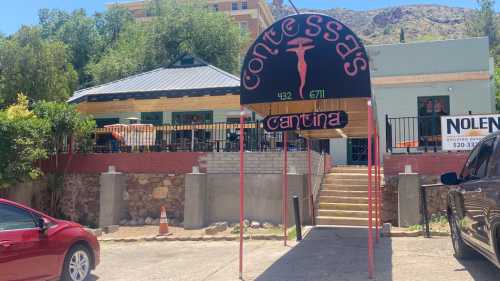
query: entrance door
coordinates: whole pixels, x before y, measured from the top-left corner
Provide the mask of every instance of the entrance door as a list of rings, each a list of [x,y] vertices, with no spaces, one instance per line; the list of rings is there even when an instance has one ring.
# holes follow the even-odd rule
[[[367,165],[368,163],[368,139],[364,138],[366,139],[348,139],[348,147],[347,151],[348,157],[348,165]]]
[[[432,96],[428,97],[417,97],[418,109],[418,115],[419,145],[420,147],[435,146],[441,146],[441,116],[447,116],[450,112],[450,103],[449,96]]]

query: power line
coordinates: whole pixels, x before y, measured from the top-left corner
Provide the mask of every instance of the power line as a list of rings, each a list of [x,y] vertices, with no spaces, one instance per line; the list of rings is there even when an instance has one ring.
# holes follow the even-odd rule
[[[301,14],[300,13],[296,6],[295,5],[292,0],[289,0],[289,2],[297,14]]]

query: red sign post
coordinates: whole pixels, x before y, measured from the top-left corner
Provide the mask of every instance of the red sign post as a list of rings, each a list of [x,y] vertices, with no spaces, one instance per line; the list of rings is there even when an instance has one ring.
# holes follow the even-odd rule
[[[244,224],[243,219],[244,221],[244,161],[244,122],[245,118],[244,114],[244,108],[245,107],[241,106],[240,119],[240,218],[239,253],[239,276],[242,281],[243,279],[243,242]]]
[[[379,148],[378,130],[376,125],[374,128],[374,136],[373,136],[375,143],[374,147],[375,153],[374,152],[375,161],[374,159],[375,167],[375,172],[374,170],[375,176],[375,207],[376,237],[376,241],[378,244],[379,239],[379,235],[380,215],[379,210],[380,212],[379,204],[380,206],[380,199],[378,195],[379,193],[379,165],[379,152],[378,148]]]
[[[371,101],[368,101],[368,147],[368,268],[369,278],[373,280],[374,274],[374,264],[373,241],[373,225],[372,221],[373,217],[372,210],[372,166],[372,152],[373,154],[372,147],[373,127],[373,123],[372,106]]]
[[[287,132],[283,132],[283,153],[284,157],[283,168],[283,192],[282,196],[283,214],[283,222],[282,220],[283,225],[284,241],[284,246],[287,246],[287,242],[288,234],[287,236],[288,220],[288,136]]]

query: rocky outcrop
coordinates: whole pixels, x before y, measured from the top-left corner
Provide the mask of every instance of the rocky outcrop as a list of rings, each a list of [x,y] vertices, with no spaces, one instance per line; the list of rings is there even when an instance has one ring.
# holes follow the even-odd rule
[[[307,9],[302,10],[307,11],[318,12],[327,14],[341,21],[352,29],[368,44],[378,44],[395,43],[399,42],[399,34],[402,27],[405,31],[406,39],[407,42],[433,39],[455,39],[467,37],[465,20],[472,15],[473,10],[469,9],[436,5],[410,5],[363,11],[355,11],[339,8],[323,10]],[[277,19],[295,13],[286,3],[280,6],[273,5],[273,13]]]

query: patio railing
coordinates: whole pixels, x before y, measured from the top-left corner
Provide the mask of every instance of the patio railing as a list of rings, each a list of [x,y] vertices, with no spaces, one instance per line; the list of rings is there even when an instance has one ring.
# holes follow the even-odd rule
[[[401,117],[393,118],[386,115],[386,151],[393,153],[430,152],[429,151],[437,152],[437,151],[441,150],[441,121],[439,115],[431,116],[407,117]]]
[[[234,152],[239,151],[240,125],[232,123],[204,123],[202,124],[190,124],[182,125],[168,124],[156,126],[144,124],[124,125],[117,124],[97,129],[95,135],[93,147],[89,150],[95,153],[119,153],[142,152]],[[248,122],[244,124],[245,151],[283,151],[283,134],[278,132],[274,133],[265,132],[261,122]],[[303,151],[307,149],[306,140],[293,132],[288,132],[288,151]],[[316,139],[312,144],[312,149],[318,152],[327,151],[326,143]]]

